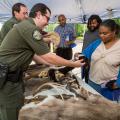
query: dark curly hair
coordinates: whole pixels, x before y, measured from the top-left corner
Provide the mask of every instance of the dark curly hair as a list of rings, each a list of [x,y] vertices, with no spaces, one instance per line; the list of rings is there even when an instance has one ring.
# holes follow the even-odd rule
[[[88,20],[87,27],[89,30],[89,26],[94,19],[98,22],[98,29],[99,27],[102,22],[101,18],[97,15],[91,15]]]

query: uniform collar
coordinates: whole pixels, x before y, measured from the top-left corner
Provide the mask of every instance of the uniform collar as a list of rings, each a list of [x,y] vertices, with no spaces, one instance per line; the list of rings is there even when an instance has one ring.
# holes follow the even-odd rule
[[[18,20],[14,17],[12,17],[12,21],[13,20],[17,22],[20,22],[20,20]]]
[[[28,21],[34,25],[36,25],[33,19],[32,18],[28,18]]]

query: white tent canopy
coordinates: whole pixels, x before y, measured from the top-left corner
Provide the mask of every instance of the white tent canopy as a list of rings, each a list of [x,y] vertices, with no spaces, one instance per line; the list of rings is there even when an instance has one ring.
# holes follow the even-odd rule
[[[113,18],[119,18],[120,16],[120,1],[118,0],[0,0],[0,22],[4,22],[6,20],[11,17],[11,9],[14,3],[21,2],[25,4],[29,9],[30,10],[33,5],[37,3],[43,3],[47,5],[51,10],[52,11],[52,15],[50,21],[51,22],[53,23],[57,21],[57,16],[60,14],[65,14],[68,19],[68,22],[77,23],[81,23],[87,21],[88,17],[92,14],[98,14],[102,19]]]

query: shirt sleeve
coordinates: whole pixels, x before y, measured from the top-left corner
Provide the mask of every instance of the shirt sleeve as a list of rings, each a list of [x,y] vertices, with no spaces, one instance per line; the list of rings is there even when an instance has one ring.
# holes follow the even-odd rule
[[[98,39],[97,40],[90,44],[87,48],[82,51],[83,54],[90,60],[91,60],[91,56],[94,51],[98,46],[101,42],[101,41],[102,40]]]
[[[120,66],[119,69],[119,73],[117,77],[116,83],[119,88],[120,86]]]
[[[3,26],[1,30],[1,39],[3,40],[6,35],[10,30],[11,28],[12,30],[12,25],[13,24],[9,23],[6,22]]]

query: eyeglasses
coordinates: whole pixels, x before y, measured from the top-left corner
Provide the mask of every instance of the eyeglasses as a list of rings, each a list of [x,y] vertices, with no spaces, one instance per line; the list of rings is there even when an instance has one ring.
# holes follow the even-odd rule
[[[51,18],[45,15],[42,15],[46,17],[47,21],[51,20],[49,19]]]

